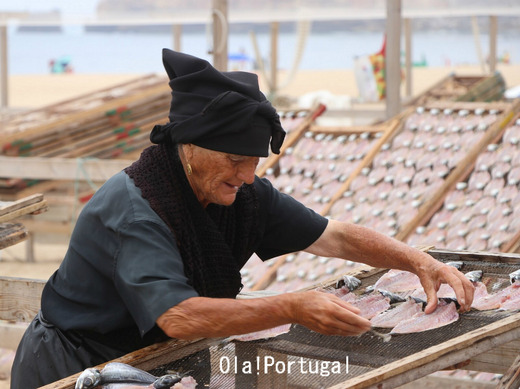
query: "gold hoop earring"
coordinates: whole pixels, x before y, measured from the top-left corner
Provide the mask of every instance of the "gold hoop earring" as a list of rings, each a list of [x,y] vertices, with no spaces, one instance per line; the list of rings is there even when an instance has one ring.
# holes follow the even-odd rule
[[[192,168],[190,162],[189,164],[188,162],[186,167],[188,176],[191,176],[192,174]]]

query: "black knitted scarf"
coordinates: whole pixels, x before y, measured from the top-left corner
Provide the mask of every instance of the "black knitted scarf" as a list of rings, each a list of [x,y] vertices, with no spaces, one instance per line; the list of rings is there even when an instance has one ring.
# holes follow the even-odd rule
[[[238,192],[235,202],[230,206],[211,204],[204,209],[198,201],[188,182],[178,155],[178,145],[162,144],[145,149],[138,160],[124,170],[133,180],[153,209],[169,227],[173,234],[184,264],[184,271],[191,284],[200,296],[235,298],[242,286],[241,282],[240,269],[254,252],[258,239],[258,199],[253,185],[243,185]]]

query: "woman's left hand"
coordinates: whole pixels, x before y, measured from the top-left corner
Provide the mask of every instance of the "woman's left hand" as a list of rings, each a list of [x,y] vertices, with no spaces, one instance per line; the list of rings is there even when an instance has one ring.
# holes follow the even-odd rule
[[[470,280],[456,268],[437,261],[430,261],[427,267],[418,271],[417,272],[427,297],[428,302],[424,313],[432,313],[436,308],[438,300],[437,293],[442,283],[447,283],[452,287],[455,293],[462,312],[470,310],[473,299],[475,287]]]

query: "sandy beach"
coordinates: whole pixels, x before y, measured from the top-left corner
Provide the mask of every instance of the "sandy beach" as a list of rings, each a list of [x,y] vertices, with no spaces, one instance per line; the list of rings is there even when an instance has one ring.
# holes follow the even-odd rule
[[[10,75],[9,80],[9,107],[18,110],[41,107],[132,80],[142,76],[138,74],[50,74],[46,75]],[[340,96],[348,96],[354,99],[359,96],[354,73],[352,69],[339,69],[335,70],[301,70],[297,72],[292,80],[287,85],[287,75],[285,71],[280,71],[277,82],[280,87],[279,95],[297,98],[307,94],[319,91],[326,91],[333,95]],[[453,73],[460,76],[483,75],[480,66],[476,66],[434,67],[415,67],[412,71],[412,95],[417,95],[428,89],[436,83]],[[520,85],[520,65],[499,65],[497,69],[505,79],[507,88]],[[262,90],[267,91],[266,83],[263,77],[259,75]],[[404,81],[402,95],[404,97]]]

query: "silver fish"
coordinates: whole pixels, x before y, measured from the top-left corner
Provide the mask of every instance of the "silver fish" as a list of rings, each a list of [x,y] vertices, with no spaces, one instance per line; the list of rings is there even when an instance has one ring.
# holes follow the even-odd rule
[[[476,271],[472,271],[465,273],[466,278],[467,278],[472,282],[477,283],[475,282],[481,281],[483,273],[482,270],[474,270]]]
[[[336,289],[340,288],[344,286],[348,288],[350,292],[351,291],[356,290],[363,283],[359,279],[353,276],[349,275],[344,275],[341,279],[337,281],[335,287]]]
[[[509,274],[510,279],[510,283],[512,284],[516,281],[519,281],[520,279],[520,269],[517,270]]]
[[[182,379],[181,375],[176,373],[165,375],[166,376],[157,377],[145,371],[123,363],[113,362],[107,364],[101,371],[94,368],[89,368],[82,372],[75,385],[75,389],[91,389],[97,386],[122,383],[124,384],[153,385],[157,389],[164,389],[169,388]]]
[[[98,369],[90,368],[86,368],[80,375],[77,380],[75,385],[75,389],[89,389],[93,388],[98,385],[101,381],[101,374]]]
[[[463,267],[464,263],[461,261],[452,261],[450,262],[446,262],[446,266],[447,265],[457,268],[459,270]]]
[[[377,291],[382,294],[384,296],[390,299],[390,304],[392,304],[400,302],[405,302],[406,300],[406,298],[399,295],[395,293],[380,289]]]

